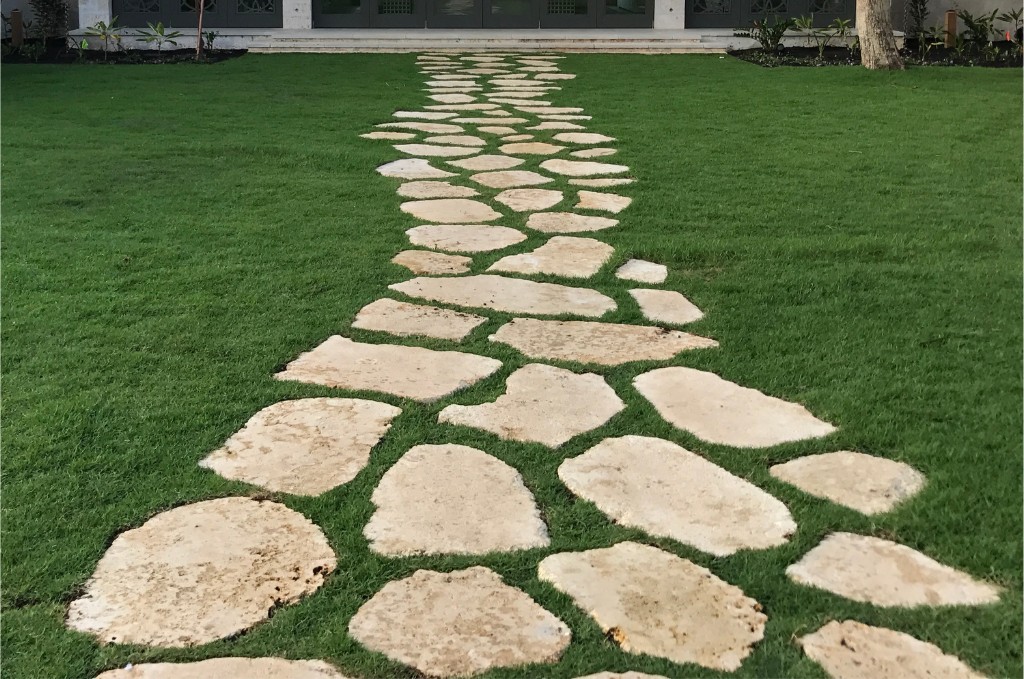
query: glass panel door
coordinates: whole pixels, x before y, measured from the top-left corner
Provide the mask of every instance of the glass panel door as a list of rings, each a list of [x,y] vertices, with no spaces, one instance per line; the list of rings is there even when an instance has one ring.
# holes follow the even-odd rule
[[[197,0],[163,0],[164,6],[170,5],[169,20],[164,22],[168,27],[179,28],[188,27],[193,28],[197,26]],[[204,15],[203,20],[204,28],[227,27],[232,25],[228,21],[227,5],[233,0],[205,0],[203,7]],[[125,23],[119,15],[119,23]]]
[[[481,26],[482,16],[482,6],[483,0],[431,0],[427,16],[427,28],[477,28]]]
[[[369,23],[368,0],[313,0],[313,27],[367,27]]]
[[[600,11],[598,19],[598,25],[603,28],[613,28],[617,27],[630,28],[650,28],[653,24],[653,8],[654,0],[600,0]]]
[[[540,28],[594,28],[597,24],[598,4],[605,0],[542,0],[542,13],[540,19]]]
[[[426,16],[425,7],[427,0],[369,0],[371,4],[370,21],[370,27],[387,28],[421,28],[425,26],[425,20]]]
[[[541,0],[484,0],[483,28],[537,28],[539,23],[538,8]]]

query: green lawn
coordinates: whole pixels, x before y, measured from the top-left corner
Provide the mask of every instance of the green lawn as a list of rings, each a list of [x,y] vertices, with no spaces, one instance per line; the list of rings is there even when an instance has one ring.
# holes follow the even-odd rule
[[[417,221],[398,210],[397,183],[372,169],[399,156],[387,143],[357,137],[396,110],[425,103],[413,55],[252,55],[213,66],[20,66],[3,68],[3,354],[2,675],[8,679],[85,678],[129,662],[194,660],[231,654],[325,659],[357,677],[416,676],[357,645],[346,633],[349,617],[386,582],[422,568],[490,567],[568,623],[575,638],[559,665],[485,675],[567,678],[602,670],[639,670],[673,677],[726,675],[620,651],[588,616],[536,575],[536,564],[548,553],[599,547],[630,538],[659,546],[703,565],[761,602],[769,618],[765,637],[734,677],[824,677],[792,641],[831,619],[852,619],[909,632],[994,677],[1022,675],[1021,490],[1021,88],[1019,71],[933,68],[888,75],[851,68],[766,69],[719,56],[570,55],[562,65],[579,76],[552,97],[556,104],[586,106],[592,131],[612,135],[639,182],[622,190],[636,199],[619,226],[599,235],[617,248],[615,263],[636,255],[670,265],[669,287],[683,292],[708,314],[688,329],[720,340],[720,349],[688,353],[675,360],[797,402],[841,428],[831,437],[751,452],[706,444],[669,426],[632,390],[631,379],[654,364],[599,369],[629,407],[599,429],[553,451],[435,422],[445,404],[491,401],[525,358],[486,339],[508,315],[494,314],[463,346],[504,361],[504,369],[475,388],[429,406],[368,394],[405,410],[355,481],[315,498],[278,498],[323,527],[339,557],[339,568],[319,592],[237,638],[186,650],[102,646],[63,627],[63,616],[114,536],[168,507],[220,496],[257,492],[195,465],[259,409],[283,399],[342,392],[271,379],[281,365],[336,332],[374,343],[390,338],[348,328],[356,311],[409,273],[388,262]],[[719,558],[612,524],[590,504],[575,500],[556,478],[557,465],[607,437],[629,433],[669,438],[768,490],[788,504],[800,529],[786,547]],[[478,558],[384,558],[370,554],[361,532],[372,511],[368,497],[385,469],[419,442],[473,444],[518,467],[541,506],[553,539],[550,549]],[[1000,605],[939,610],[884,610],[793,584],[782,571],[835,529],[886,536],[1007,589]],[[768,476],[768,465],[806,454],[851,449],[907,461],[927,475],[927,489],[893,513],[871,519],[807,495]],[[620,303],[609,320],[643,322],[612,266],[592,282]],[[408,340],[409,344],[452,349],[450,342]],[[477,271],[501,255],[476,256]],[[543,240],[533,236],[514,251],[529,250]]]

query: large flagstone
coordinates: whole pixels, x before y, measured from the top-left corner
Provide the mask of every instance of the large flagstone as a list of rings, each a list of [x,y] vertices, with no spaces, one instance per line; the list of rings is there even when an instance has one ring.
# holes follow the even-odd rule
[[[131,665],[101,673],[94,679],[345,679],[347,678],[326,662],[311,660],[290,660],[268,657],[263,658],[227,657],[187,663],[146,663]]]
[[[508,227],[487,225],[449,224],[421,225],[405,231],[412,244],[431,248],[454,252],[478,252],[498,250],[522,241],[528,238],[522,232]]]
[[[407,250],[398,253],[390,261],[404,267],[416,274],[439,275],[450,275],[468,272],[472,261],[471,257],[452,255],[422,250]]]
[[[435,157],[454,157],[465,156],[479,153],[479,149],[475,147],[426,144],[397,144],[393,147],[402,152],[412,156]]]
[[[477,327],[487,321],[486,317],[425,305],[420,305],[384,298],[367,305],[360,310],[352,324],[353,328],[384,332],[398,336],[420,336],[457,341],[461,341]]]
[[[408,201],[400,205],[401,210],[417,218],[432,222],[456,224],[461,223],[490,222],[501,217],[501,213],[497,212],[485,203],[475,200],[457,199],[443,199]]]
[[[654,322],[678,325],[682,325],[699,320],[704,316],[703,312],[679,292],[667,290],[639,289],[633,289],[628,292],[637,303],[644,317]],[[665,273],[667,278],[667,267]]]
[[[453,134],[462,132],[465,129],[459,125],[447,123],[427,122],[389,122],[376,125],[376,127],[381,128],[398,129],[439,134]]]
[[[557,204],[563,200],[564,196],[561,191],[555,190],[530,188],[506,189],[493,198],[498,202],[517,212],[544,210]]]
[[[618,225],[618,220],[605,217],[585,215],[567,212],[536,212],[529,216],[526,223],[527,227],[546,233],[574,233],[598,231]]]
[[[597,273],[605,262],[610,258],[614,251],[610,245],[594,239],[562,236],[555,236],[532,252],[506,256],[491,265],[488,271],[534,274],[546,274],[577,278],[587,278]]]
[[[664,282],[667,278],[668,270],[665,265],[638,259],[628,259],[615,273],[616,278],[633,281],[652,284],[659,284]],[[580,195],[587,193],[581,191]]]
[[[470,176],[471,180],[491,188],[498,188],[502,189],[529,186],[550,183],[553,179],[532,171],[512,170],[499,171],[478,173]]]
[[[632,198],[609,193],[585,191],[578,191],[579,202],[574,207],[578,209],[595,210],[615,213],[619,213],[631,204]],[[597,149],[591,149],[592,152]]]
[[[521,165],[526,161],[523,159],[510,157],[505,155],[485,154],[469,158],[452,161],[448,161],[448,164],[461,168],[475,171],[488,170],[503,170]]]
[[[377,172],[384,176],[409,180],[428,179],[438,179],[457,176],[456,174],[433,167],[426,159],[410,158],[390,162],[378,167]]]
[[[588,144],[595,144],[615,141],[615,138],[600,134],[595,133],[577,132],[567,132],[554,135],[555,140],[569,143]]]
[[[565,149],[565,146],[551,144],[544,142],[525,142],[523,143],[512,143],[504,145],[498,148],[503,154],[518,155],[551,155]]]
[[[628,166],[587,161],[578,161],[559,159],[549,159],[540,163],[540,168],[556,174],[574,177],[621,173],[629,170]]]
[[[478,191],[470,187],[455,185],[445,181],[413,181],[402,184],[398,189],[398,195],[404,197],[422,199],[449,198],[465,198],[479,195]]]

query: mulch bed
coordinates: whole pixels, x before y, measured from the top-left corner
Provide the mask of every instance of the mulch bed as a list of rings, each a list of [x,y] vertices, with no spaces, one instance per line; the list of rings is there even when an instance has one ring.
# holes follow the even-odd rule
[[[3,40],[2,63],[30,63],[63,64],[78,63],[119,65],[128,64],[151,64],[196,63],[194,48],[157,50],[147,49],[134,49],[112,50],[104,54],[103,50],[87,50],[80,55],[76,49],[69,48],[63,40],[49,41],[44,50],[37,39],[26,41],[29,49],[12,50],[9,40]],[[241,56],[248,51],[244,49],[205,49],[203,63],[216,63]]]
[[[860,53],[843,47],[827,47],[820,58],[817,47],[784,47],[773,54],[759,48],[730,51],[731,56],[766,67],[791,66],[813,67],[824,66],[860,66]],[[1011,42],[1001,41],[992,45],[999,51],[988,55],[972,50],[965,50],[958,54],[953,48],[934,47],[922,58],[918,51],[905,49],[900,52],[906,64],[916,66],[966,66],[1000,68],[1014,67],[1019,68],[1024,64],[1021,53]]]

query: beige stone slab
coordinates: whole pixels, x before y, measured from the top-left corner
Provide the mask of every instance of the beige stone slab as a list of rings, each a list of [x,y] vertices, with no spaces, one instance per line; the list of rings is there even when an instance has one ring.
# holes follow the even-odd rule
[[[490,266],[487,271],[493,271],[528,274],[546,274],[577,278],[587,278],[595,274],[614,252],[612,247],[595,239],[555,236],[531,252],[506,256]]]
[[[101,643],[136,644],[165,647],[185,647],[209,642],[239,633],[268,618],[275,607],[290,604],[317,590],[336,565],[336,558],[321,530],[300,514],[280,504],[240,497],[229,497],[185,505],[157,514],[139,527],[121,533],[108,548],[85,586],[85,592],[70,604],[66,623],[70,628],[96,637]]]
[[[423,220],[440,223],[468,223],[493,221],[503,216],[485,203],[478,201],[466,199],[436,199],[430,200],[407,201],[401,204],[400,209],[408,214]]]
[[[564,199],[564,195],[561,191],[545,189],[525,188],[505,190],[494,197],[496,201],[517,212],[543,210],[558,204]]]
[[[497,101],[503,98],[510,98],[520,100],[538,98],[547,94],[547,90],[542,89],[538,90],[532,89],[528,89],[516,86],[508,89],[496,89],[491,92],[486,92],[482,95],[492,101]],[[521,103],[517,101],[511,103]],[[503,104],[508,102],[499,102]]]
[[[443,120],[455,117],[457,114],[453,112],[429,111],[396,111],[392,116],[396,118],[404,118],[428,120]]]
[[[489,83],[492,87],[499,88],[515,88],[536,89],[541,88],[547,90],[557,90],[561,89],[559,86],[548,83],[541,83],[525,77],[525,74],[519,74],[511,75],[511,74],[492,79]],[[523,78],[517,78],[518,75],[523,75]]]
[[[534,136],[530,134],[516,134],[500,138],[503,142],[511,142],[526,141],[534,139]]]
[[[824,498],[868,515],[883,513],[892,510],[895,506],[918,493],[925,486],[925,478],[921,473],[904,463],[851,451],[840,451],[831,453],[805,456],[771,467],[770,472],[774,477],[791,484],[814,496]]]
[[[576,604],[590,615],[612,640],[628,652],[666,658],[678,663],[692,663],[716,670],[735,671],[750,653],[753,645],[763,638],[766,619],[758,602],[746,596],[741,589],[718,578],[707,569],[656,548],[631,542],[623,542],[609,548],[573,553],[554,554],[540,562],[538,576],[573,598]]]
[[[632,202],[632,198],[603,192],[594,192],[582,190],[578,192],[579,201],[574,208],[581,209],[604,211],[614,213],[618,213],[627,208]]]
[[[537,73],[542,72],[556,72],[558,71],[557,67],[551,66],[523,66],[517,69],[518,70],[528,72],[533,72]]]
[[[465,79],[461,80],[432,80],[424,82],[426,86],[432,88],[459,88],[457,89],[478,87],[479,83],[474,79]]]
[[[516,117],[500,117],[497,112],[493,112],[485,111],[484,114],[488,116],[498,116],[497,118],[493,117],[463,117],[453,119],[453,122],[457,122],[465,124],[482,125],[490,125],[499,122],[505,125],[514,125],[529,122],[525,119]]]
[[[575,74],[563,73],[548,72],[546,73],[540,73],[534,76],[537,80],[564,80],[573,79],[577,76]]]
[[[461,198],[479,195],[478,191],[470,187],[456,185],[443,181],[413,181],[401,185],[398,190],[398,195],[403,197],[424,199],[441,198]]]
[[[451,161],[447,163],[460,168],[476,171],[501,170],[522,165],[526,160],[503,155],[488,154],[484,154],[469,158]]]
[[[429,110],[452,111],[456,112],[463,111],[481,111],[492,110],[500,108],[498,104],[494,104],[485,102],[477,102],[475,103],[464,102],[460,103],[453,103],[437,105],[429,105],[424,107]],[[433,95],[436,96],[451,96],[449,95]]]
[[[577,678],[578,679],[669,679],[661,675],[654,675],[631,671],[623,673],[609,672],[601,672]]]
[[[345,679],[347,678],[326,662],[313,660],[288,660],[280,658],[240,658],[215,658],[198,662],[182,663],[146,663],[129,665],[122,669],[110,670],[99,675],[94,679]]]
[[[983,675],[976,672],[956,657],[945,653],[935,645],[919,640],[907,634],[889,629],[870,626],[851,620],[841,622],[831,621],[820,629],[797,640],[807,656],[822,666],[826,673],[834,679],[877,679],[885,677],[904,679],[984,679]]]
[[[597,178],[593,179],[570,179],[569,184],[577,186],[581,186],[597,188],[606,187],[629,184],[635,181],[631,178]]]
[[[480,252],[498,250],[522,241],[528,238],[522,232],[508,227],[485,225],[472,225],[449,224],[445,225],[422,225],[406,231],[412,244],[452,252]]]
[[[610,156],[616,154],[617,150],[613,148],[596,147],[570,152],[569,155],[575,158],[581,158],[585,159]]]
[[[376,140],[406,140],[414,138],[416,135],[412,133],[402,132],[378,131],[360,135],[361,138]]]
[[[570,314],[587,317],[598,317],[615,308],[614,300],[594,290],[485,274],[454,278],[416,278],[388,286],[393,290],[415,297],[432,301],[473,308],[486,308],[513,313],[521,313],[537,315],[553,315]]]
[[[565,146],[551,144],[543,142],[526,142],[524,143],[512,143],[503,145],[498,149],[503,153],[511,155],[551,155],[565,149]]]
[[[547,106],[551,106],[553,102],[544,100],[536,100],[517,98],[494,98],[490,100],[496,103],[518,105],[527,104],[534,107]]]
[[[471,69],[466,69],[461,72],[474,75],[483,75],[506,74],[510,72],[505,69],[499,68],[475,68]]]
[[[591,120],[592,116],[588,115],[574,114],[557,113],[549,109],[547,113],[539,113],[538,117],[543,120],[558,120],[562,121],[585,120]]]
[[[478,132],[497,135],[507,135],[514,134],[517,132],[515,128],[500,126],[481,126],[477,128]]]
[[[559,159],[544,160],[539,166],[543,169],[557,174],[574,177],[608,174],[615,174],[629,171],[628,166],[587,161],[578,161]]]
[[[532,106],[514,106],[518,110],[527,113],[553,115],[576,114],[581,114],[584,109],[576,107]]]
[[[618,225],[618,220],[605,217],[582,215],[566,212],[539,212],[529,215],[526,225],[530,228],[546,233],[568,233],[591,232],[606,229]]]
[[[668,268],[664,265],[638,259],[629,259],[620,267],[616,270],[615,275],[618,279],[654,284],[661,284],[667,279],[668,273]],[[580,195],[587,193],[581,191]]]
[[[423,142],[434,144],[440,144],[462,146],[486,146],[486,141],[481,137],[470,135],[437,135],[425,138]]]
[[[425,402],[430,402],[472,385],[500,369],[501,363],[494,359],[461,352],[437,351],[416,347],[382,344],[364,344],[336,335],[329,338],[313,350],[302,354],[274,377],[278,379],[304,382],[345,389],[374,391]]]
[[[488,187],[501,189],[530,186],[549,183],[554,181],[550,178],[532,171],[514,170],[497,171],[478,173],[470,176],[471,180]]]
[[[465,156],[479,153],[479,149],[475,147],[457,146],[429,144],[395,144],[395,149],[412,156],[433,157],[454,157]]]
[[[426,179],[436,179],[456,176],[456,174],[433,167],[427,160],[414,158],[393,161],[380,166],[375,170],[384,176],[409,180]]]
[[[558,661],[571,639],[571,632],[566,625],[538,605],[527,594],[503,583],[499,575],[486,568],[475,566],[464,570],[447,573],[419,570],[410,577],[388,583],[355,613],[349,624],[349,634],[365,647],[411,667],[430,677],[467,677],[495,668]]]
[[[578,124],[566,121],[552,120],[554,121],[545,121],[537,125],[531,126],[526,129],[534,130],[582,130],[586,128]]]
[[[432,76],[434,80],[473,80],[475,83],[475,79],[469,78],[461,71],[457,71],[449,74]]]
[[[577,374],[570,371],[543,364],[529,364],[511,373],[506,384],[506,392],[493,402],[470,406],[450,405],[443,409],[438,416],[438,422],[470,427],[491,432],[503,439],[539,443],[550,448],[557,448],[574,437],[600,427],[626,407],[601,376],[591,373]]]
[[[376,125],[376,127],[381,128],[398,129],[437,134],[456,134],[464,131],[463,127],[459,125],[449,123],[404,121],[400,122],[389,122]]]
[[[367,464],[371,450],[383,437],[402,410],[387,404],[359,399],[329,398],[307,398],[276,403],[259,411],[218,449],[199,462],[200,466],[211,470],[225,478],[241,481],[272,491],[303,495],[318,495],[351,481]]]
[[[834,426],[815,417],[804,407],[725,380],[713,373],[683,367],[660,368],[640,375],[633,380],[634,386],[668,422],[707,442],[742,448],[759,448],[828,435],[836,430]]]
[[[797,583],[825,590],[851,600],[889,607],[947,606],[991,604],[999,601],[1000,588],[974,579],[968,575],[942,564],[907,546],[869,536],[838,532],[829,535],[799,561],[786,568],[787,577]]]
[[[453,255],[421,250],[406,250],[399,253],[390,261],[404,267],[417,274],[434,275],[455,275],[469,271],[472,261],[470,257]]]
[[[376,301],[362,308],[351,326],[355,328],[384,332],[399,336],[422,336],[455,341],[461,341],[477,327],[487,321],[486,317],[425,305],[419,305],[385,298]]]
[[[515,469],[483,451],[464,445],[416,445],[385,473],[370,499],[377,508],[363,532],[373,552],[393,556],[407,556],[429,554],[482,554],[546,547],[549,543],[547,530],[532,495]]]
[[[460,94],[477,93],[481,92],[483,88],[479,86],[467,86],[453,82],[446,86],[433,86],[425,88],[428,95],[447,94]]]
[[[568,143],[581,144],[598,144],[616,141],[616,138],[601,134],[582,132],[566,132],[553,135],[555,140]]]
[[[675,291],[643,289],[633,289],[628,292],[638,304],[644,317],[654,322],[679,325],[697,321],[704,316],[703,312],[689,301],[685,296]]]

